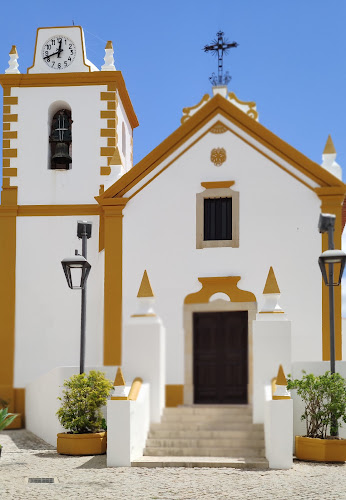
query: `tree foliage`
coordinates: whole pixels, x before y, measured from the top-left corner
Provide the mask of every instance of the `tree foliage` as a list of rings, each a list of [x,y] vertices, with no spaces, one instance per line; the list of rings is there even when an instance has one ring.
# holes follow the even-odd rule
[[[61,424],[64,428],[72,433],[90,433],[97,432],[104,429],[103,423],[104,419],[100,408],[105,405],[108,397],[113,387],[113,383],[109,380],[105,378],[105,374],[99,371],[92,370],[88,375],[84,374],[73,375],[70,379],[65,380],[62,397],[57,398],[63,403],[57,413],[58,418]]]
[[[307,437],[326,439],[328,430],[332,435],[337,429],[337,425],[342,426],[341,421],[346,422],[346,381],[339,373],[331,374],[328,370],[324,375],[316,376],[312,374],[308,374],[304,371],[301,379],[291,379],[290,374],[287,383],[288,390],[296,389],[298,394],[305,403],[305,410],[300,420],[306,420]]]

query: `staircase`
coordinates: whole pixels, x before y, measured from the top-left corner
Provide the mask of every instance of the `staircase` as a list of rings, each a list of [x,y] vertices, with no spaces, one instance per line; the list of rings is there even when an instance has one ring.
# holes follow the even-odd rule
[[[153,467],[225,467],[268,468],[268,463],[264,456],[265,452],[263,424],[252,424],[252,408],[247,405],[193,405],[165,409],[160,423],[152,424],[150,430],[142,458],[132,462],[132,466]]]

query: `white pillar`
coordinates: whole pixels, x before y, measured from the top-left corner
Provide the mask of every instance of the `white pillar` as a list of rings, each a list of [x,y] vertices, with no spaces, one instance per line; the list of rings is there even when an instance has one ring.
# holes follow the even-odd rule
[[[266,401],[265,406],[265,422],[266,444],[266,457],[269,463],[269,468],[274,469],[287,469],[292,468],[293,464],[293,399],[283,399],[281,400],[274,400]]]
[[[141,377],[144,383],[150,383],[150,422],[160,422],[162,411],[165,405],[165,330],[160,318],[156,316],[153,310],[154,298],[146,271],[145,271],[137,298],[138,298],[138,308],[136,314],[132,315],[124,327],[122,365],[125,376],[127,380],[132,380],[136,377]]]

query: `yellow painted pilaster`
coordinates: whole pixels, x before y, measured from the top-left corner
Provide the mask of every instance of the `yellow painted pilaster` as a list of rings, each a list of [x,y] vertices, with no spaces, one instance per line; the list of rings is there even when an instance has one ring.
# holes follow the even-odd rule
[[[323,187],[315,190],[321,200],[321,212],[325,213],[336,214],[334,237],[334,244],[336,249],[341,249],[342,225],[342,205],[345,197],[346,191],[345,187]],[[323,282],[321,277],[322,289],[322,360],[330,360],[330,337],[329,314],[329,293],[328,288]],[[334,291],[335,301],[335,356],[336,360],[342,360],[342,338],[341,309],[342,305],[341,300],[341,287],[335,287]],[[328,236],[326,233],[322,235],[322,252],[328,250]]]
[[[123,216],[122,212],[128,199],[107,199],[103,201],[102,207],[104,215],[104,235],[105,257],[104,307],[104,365],[121,365],[122,331],[122,220]]]

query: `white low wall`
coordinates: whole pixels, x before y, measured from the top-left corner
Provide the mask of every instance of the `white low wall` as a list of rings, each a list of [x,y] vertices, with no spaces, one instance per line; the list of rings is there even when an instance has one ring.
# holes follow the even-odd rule
[[[136,401],[122,400],[109,400],[107,403],[107,413],[108,417],[107,426],[107,467],[118,467],[131,466],[132,461],[142,456],[146,440],[150,425],[150,395],[149,384],[142,384],[138,397]]]
[[[272,400],[271,393],[271,386],[266,386],[265,393],[265,404],[264,423],[265,435],[266,457],[269,463],[269,468],[274,469],[287,469],[292,468],[293,464],[293,403],[292,399],[282,400]]]
[[[57,433],[66,431],[61,426],[56,415],[56,413],[61,403],[57,398],[61,396],[64,380],[79,372],[79,367],[58,367],[41,376],[29,383],[26,387],[25,407],[26,429],[33,433],[51,445],[56,447],[57,437]],[[113,381],[116,373],[116,367],[106,366],[108,367],[86,367],[86,374],[91,370],[99,370],[105,373],[107,378]]]
[[[256,320],[253,323],[253,423],[264,423],[264,403],[263,388],[271,383],[271,380],[277,375],[280,363],[282,364],[285,374],[289,373],[291,369],[291,322],[279,320],[274,321],[262,320]],[[261,315],[265,317],[270,315]]]
[[[292,363],[292,369],[291,374],[294,379],[302,377],[302,370],[304,370],[308,373],[312,373],[315,375],[321,375],[330,370],[330,361],[320,361],[318,362],[298,362]],[[301,421],[301,416],[304,412],[304,404],[300,397],[297,395],[295,390],[291,390],[291,394],[294,405],[294,418],[293,423],[294,435],[306,435],[306,425],[305,420]],[[346,361],[336,361],[336,370],[342,377],[346,378]],[[343,427],[339,427],[339,436],[346,439],[346,425],[344,422]]]

